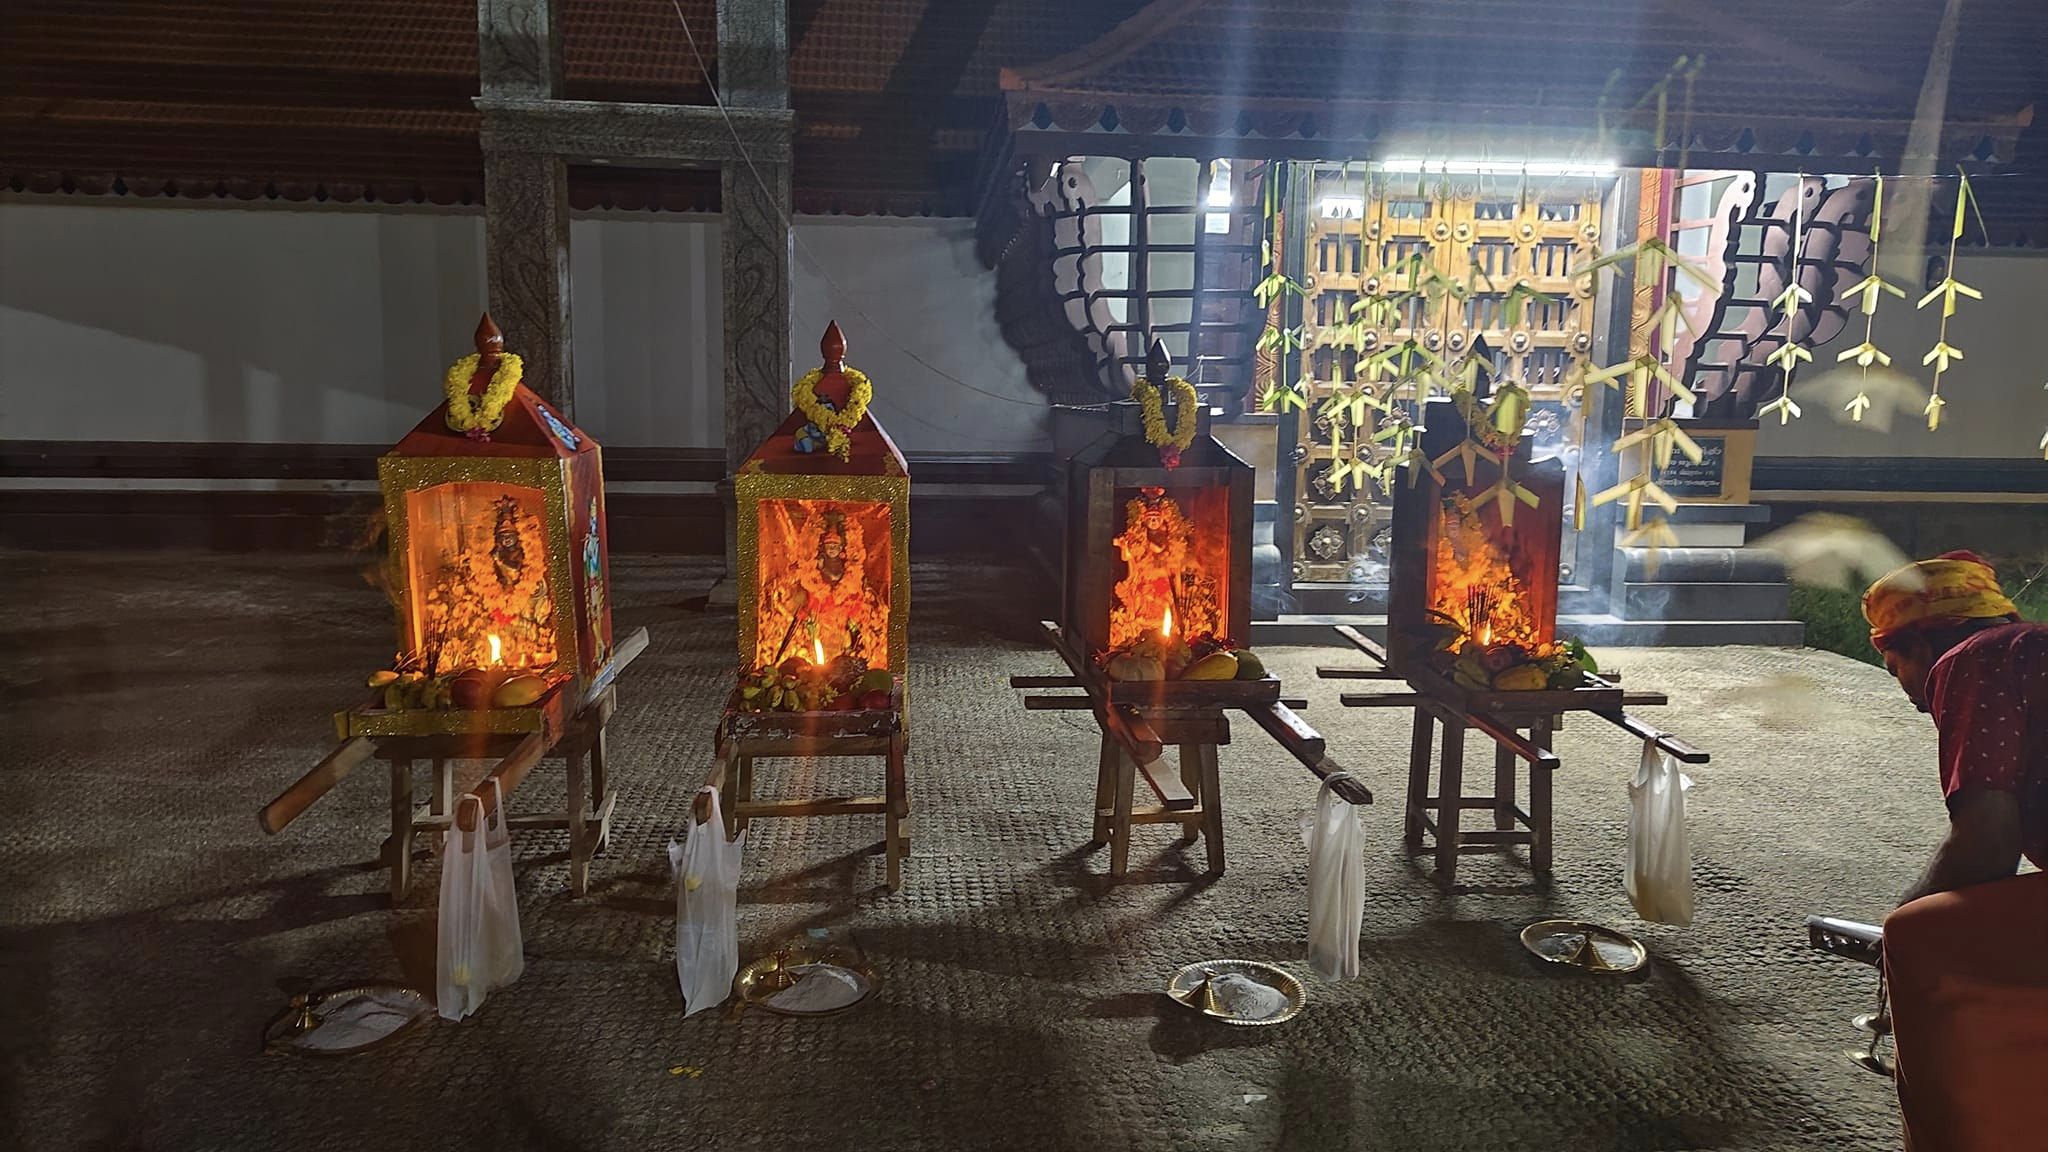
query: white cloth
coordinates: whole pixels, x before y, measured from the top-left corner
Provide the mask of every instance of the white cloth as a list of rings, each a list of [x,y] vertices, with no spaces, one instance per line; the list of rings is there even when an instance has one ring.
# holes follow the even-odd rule
[[[1331,791],[1335,777],[1325,780],[1319,792],[1316,807],[1301,817],[1301,833],[1309,855],[1309,960],[1313,969],[1328,979],[1348,979],[1359,975],[1358,943],[1362,925],[1364,898],[1363,852],[1364,832],[1358,808]]]
[[[459,1020],[479,1009],[490,991],[513,983],[523,972],[523,946],[502,794],[495,779],[492,783],[496,800],[492,816],[484,817],[480,798],[466,794],[458,804],[457,817],[468,804],[477,806],[476,828],[465,833],[457,822],[444,835],[438,926],[437,971],[437,1010],[444,1019]]]
[[[738,969],[736,903],[745,833],[731,841],[726,840],[717,790],[706,787],[699,793],[709,798],[709,820],[691,824],[681,845],[671,841],[667,850],[677,878],[676,968],[687,1016],[725,1002]]]
[[[1692,782],[1679,771],[1676,762],[1652,741],[1646,742],[1640,766],[1629,788],[1630,807],[1625,878],[1625,888],[1634,908],[1642,920],[1682,926],[1691,925],[1695,911],[1685,794]]]

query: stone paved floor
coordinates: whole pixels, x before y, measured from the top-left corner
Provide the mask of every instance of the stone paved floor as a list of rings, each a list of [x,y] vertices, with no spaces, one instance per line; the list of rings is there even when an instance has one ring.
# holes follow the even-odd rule
[[[1295,818],[1315,795],[1310,777],[1247,723],[1224,758],[1229,874],[1204,885],[1165,830],[1140,831],[1141,882],[1105,889],[1087,839],[1094,735],[1077,715],[1025,712],[1004,677],[1057,669],[1030,636],[1044,592],[1021,572],[960,564],[916,568],[911,773],[918,843],[900,895],[881,893],[876,819],[766,822],[749,852],[739,915],[745,953],[812,926],[854,931],[886,973],[880,1000],[826,1022],[679,1013],[663,844],[681,830],[728,673],[730,621],[685,606],[708,580],[703,563],[621,559],[615,597],[621,626],[649,625],[653,645],[624,682],[612,739],[620,818],[587,898],[569,899],[562,836],[538,831],[516,841],[526,976],[462,1025],[434,1021],[383,1051],[332,1063],[259,1055],[255,1038],[289,991],[369,978],[431,982],[436,869],[400,910],[386,908],[373,864],[387,796],[377,772],[350,779],[279,837],[259,833],[254,810],[328,749],[328,717],[388,651],[383,604],[346,563],[308,558],[4,555],[5,760],[0,762],[0,1146],[28,1148],[1502,1149],[1887,1148],[1898,1141],[1888,1085],[1839,1058],[1875,987],[1870,970],[1807,953],[1799,920],[1817,910],[1875,918],[1906,883],[1940,828],[1929,729],[1877,670],[1824,654],[1735,648],[1618,653],[1632,684],[1671,692],[1670,724],[1715,752],[1692,797],[1699,923],[1683,931],[1634,921],[1620,886],[1626,786],[1637,751],[1612,727],[1578,722],[1560,735],[1556,885],[1537,893],[1516,864],[1480,857],[1466,865],[1477,890],[1446,898],[1397,851],[1404,715],[1336,707],[1337,684],[1311,678],[1332,651],[1275,650],[1269,663],[1313,702],[1308,716],[1387,802],[1371,811],[1362,977],[1339,986],[1312,980],[1309,1010],[1282,1029],[1210,1027],[1155,995],[1178,964],[1220,955],[1295,962],[1305,937],[1305,863]],[[1656,958],[1646,979],[1599,982],[1540,973],[1513,943],[1517,927],[1546,913],[1590,917],[1638,931]],[[543,768],[512,806],[561,785]],[[845,763],[817,771],[852,783]]]

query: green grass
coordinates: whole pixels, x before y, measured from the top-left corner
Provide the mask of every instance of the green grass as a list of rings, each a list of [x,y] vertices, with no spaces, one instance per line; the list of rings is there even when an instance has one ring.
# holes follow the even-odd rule
[[[1830,651],[1876,665],[1883,663],[1869,643],[1869,628],[1861,613],[1861,593],[1839,588],[1795,585],[1791,590],[1789,614],[1806,625],[1805,646]],[[2030,577],[2043,569],[2043,562],[1999,564],[1999,577],[2026,620],[2048,622],[2048,575],[2039,576],[2022,594],[2020,590]]]

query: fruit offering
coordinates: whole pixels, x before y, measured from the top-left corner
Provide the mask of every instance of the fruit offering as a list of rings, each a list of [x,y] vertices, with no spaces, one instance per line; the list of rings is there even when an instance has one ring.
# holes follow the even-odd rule
[[[1582,643],[1574,638],[1527,647],[1512,643],[1483,644],[1466,637],[1460,645],[1437,649],[1432,660],[1460,686],[1470,691],[1512,691],[1567,690],[1582,686],[1587,676],[1597,672],[1597,665]]]
[[[1121,682],[1171,680],[1217,681],[1265,679],[1268,673],[1257,654],[1221,638],[1206,638],[1189,645],[1154,631],[1098,657],[1099,665],[1110,679]]]
[[[885,669],[869,669],[859,657],[844,654],[822,665],[800,657],[791,657],[777,664],[742,674],[740,688],[741,709],[752,712],[773,711],[777,712],[880,710],[893,706],[893,676]]]
[[[402,662],[400,668],[379,670],[370,674],[365,683],[371,689],[370,706],[392,711],[531,707],[541,701],[552,684],[541,672],[471,669],[431,676]]]

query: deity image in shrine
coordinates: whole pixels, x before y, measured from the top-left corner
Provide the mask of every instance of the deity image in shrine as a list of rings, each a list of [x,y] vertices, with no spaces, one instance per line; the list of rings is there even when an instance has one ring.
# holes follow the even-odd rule
[[[1197,552],[1197,526],[1174,499],[1155,489],[1147,489],[1126,504],[1125,529],[1112,540],[1126,572],[1115,585],[1110,638],[1112,647],[1149,631],[1162,631],[1189,639],[1219,635],[1220,620],[1219,583]]]
[[[858,657],[872,667],[886,667],[888,635],[887,555],[870,555],[869,528],[880,529],[880,539],[887,541],[886,522],[864,523],[886,517],[887,506],[813,501],[777,501],[763,543],[763,643],[783,638],[777,649],[759,652],[759,663],[772,663],[792,654],[811,656],[821,651],[827,661],[842,654]]]

